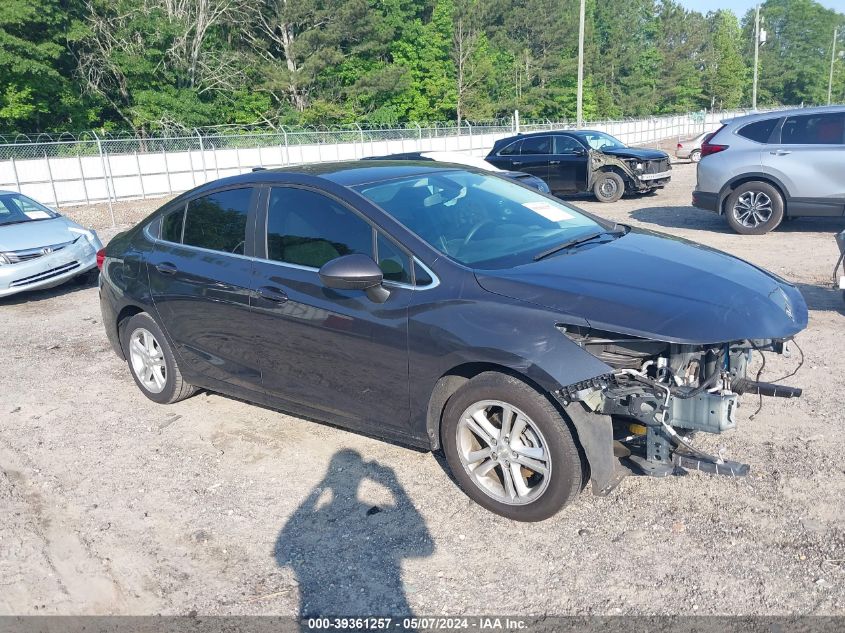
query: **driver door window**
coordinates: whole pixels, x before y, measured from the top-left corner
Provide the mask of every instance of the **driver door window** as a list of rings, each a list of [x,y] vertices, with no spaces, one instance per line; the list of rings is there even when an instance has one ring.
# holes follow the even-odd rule
[[[267,221],[267,257],[272,260],[312,268],[319,268],[329,261],[341,256],[356,253],[372,256],[372,228],[368,223],[338,202],[328,197],[310,190],[290,187],[271,188]]]

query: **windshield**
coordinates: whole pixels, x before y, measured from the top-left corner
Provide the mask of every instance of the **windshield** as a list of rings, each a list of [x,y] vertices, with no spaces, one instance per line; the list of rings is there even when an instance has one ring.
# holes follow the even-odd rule
[[[626,147],[622,142],[608,134],[602,132],[590,131],[588,132],[584,132],[580,135],[589,145],[592,149],[599,150],[608,148],[611,149],[621,149]]]
[[[23,195],[16,193],[0,193],[0,226],[54,218],[59,216],[55,212],[31,199]]]
[[[439,251],[465,265],[480,268],[503,268],[530,262],[537,253],[574,238],[603,230],[602,225],[570,207],[524,187],[495,176],[461,171],[449,171],[432,175],[361,185],[355,189],[384,210]]]

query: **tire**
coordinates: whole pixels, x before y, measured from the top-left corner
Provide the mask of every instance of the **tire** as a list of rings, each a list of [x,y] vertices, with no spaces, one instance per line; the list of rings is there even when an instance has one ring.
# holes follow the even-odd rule
[[[130,372],[142,393],[155,402],[162,404],[171,404],[191,396],[197,389],[184,380],[166,337],[155,321],[146,312],[133,315],[121,330],[121,342]]]
[[[598,201],[605,203],[612,203],[617,201],[621,198],[625,191],[625,184],[623,178],[614,172],[600,172],[593,186],[593,192]]]
[[[690,153],[689,158],[692,163],[696,163],[700,162],[701,158],[701,151],[696,149],[697,150],[694,150]]]
[[[477,376],[460,387],[447,402],[441,426],[442,446],[452,474],[464,492],[479,505],[509,519],[528,522],[541,521],[554,515],[578,495],[582,487],[583,465],[569,425],[546,397],[517,378],[495,372],[487,372]],[[519,436],[510,436],[504,448],[501,440],[503,411],[511,409],[510,427]]]
[[[726,202],[725,213],[728,223],[735,232],[746,235],[762,235],[771,231],[782,223],[784,216],[784,203],[781,194],[774,186],[762,181],[751,181],[741,185],[731,193]]]

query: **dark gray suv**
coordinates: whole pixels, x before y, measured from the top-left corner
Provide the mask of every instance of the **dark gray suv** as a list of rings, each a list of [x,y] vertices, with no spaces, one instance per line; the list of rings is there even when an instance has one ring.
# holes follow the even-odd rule
[[[724,214],[731,227],[741,234],[763,234],[775,229],[786,217],[809,216],[845,217],[845,105],[753,114],[724,121],[723,126],[703,142],[697,173],[697,185],[692,201],[694,206]]]

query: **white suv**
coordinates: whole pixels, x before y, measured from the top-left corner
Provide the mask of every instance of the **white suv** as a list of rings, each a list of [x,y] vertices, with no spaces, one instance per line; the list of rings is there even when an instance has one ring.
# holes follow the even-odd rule
[[[702,159],[697,168],[697,185],[691,202],[694,206],[724,214],[733,230],[743,234],[764,234],[776,228],[785,217],[810,216],[845,217],[845,106],[830,106],[754,114],[728,120],[702,144]]]

